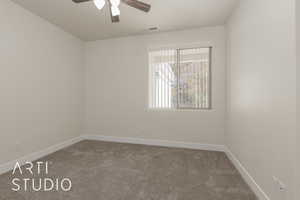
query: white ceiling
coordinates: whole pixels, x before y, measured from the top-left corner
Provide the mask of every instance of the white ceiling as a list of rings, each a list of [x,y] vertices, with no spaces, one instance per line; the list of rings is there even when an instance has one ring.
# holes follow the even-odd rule
[[[160,31],[166,31],[179,30],[198,27],[222,25],[230,14],[235,6],[238,0],[145,0],[143,1],[152,5],[150,13],[145,13],[130,7],[124,4],[120,6],[121,12],[120,23],[112,24],[109,11],[107,6],[100,11],[94,6],[93,2],[89,2],[78,4],[73,3],[72,0],[11,0],[16,3],[56,25],[85,41],[90,41],[108,38],[124,36],[130,35],[145,34],[149,32],[148,28],[153,27],[158,27]]]

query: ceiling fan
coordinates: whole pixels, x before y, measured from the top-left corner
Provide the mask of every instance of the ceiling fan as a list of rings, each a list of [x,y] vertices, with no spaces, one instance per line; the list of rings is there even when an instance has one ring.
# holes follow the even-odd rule
[[[111,19],[113,23],[118,22],[120,21],[119,17],[120,15],[120,11],[119,6],[121,2],[126,4],[137,9],[145,12],[149,12],[151,8],[151,5],[145,3],[137,0],[71,0],[76,3],[81,3],[91,1],[93,1],[96,7],[100,10],[105,6],[106,2],[109,4],[111,16]]]

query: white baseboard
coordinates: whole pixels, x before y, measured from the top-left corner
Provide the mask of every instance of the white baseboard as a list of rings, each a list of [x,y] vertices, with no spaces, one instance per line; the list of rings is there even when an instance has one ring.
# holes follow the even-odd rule
[[[224,145],[204,144],[197,143],[181,142],[176,141],[160,140],[155,140],[138,138],[120,137],[107,136],[99,135],[82,135],[82,138],[86,140],[94,140],[111,142],[124,143],[139,144],[155,146],[170,147],[182,148],[193,149],[201,150],[214,151],[219,151],[224,152],[226,149]]]
[[[228,157],[240,173],[249,186],[252,190],[257,196],[259,200],[270,200],[270,199],[266,193],[263,190],[256,182],[255,180],[250,174],[247,170],[237,158],[231,151],[227,148],[225,152]]]
[[[4,164],[0,165],[0,174],[6,173],[7,172],[13,169],[17,161],[20,165],[24,165],[27,162],[31,162],[50,154],[76,143],[82,140],[82,137],[80,136],[66,141],[59,144],[54,145],[47,148],[43,150],[36,152],[30,154],[22,157],[18,159],[8,162]]]

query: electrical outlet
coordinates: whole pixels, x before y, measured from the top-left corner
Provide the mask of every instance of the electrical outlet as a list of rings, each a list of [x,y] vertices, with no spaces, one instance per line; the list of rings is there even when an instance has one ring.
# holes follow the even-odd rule
[[[277,178],[278,177],[273,176],[273,179],[276,184],[279,191],[284,192],[286,190],[286,186],[282,181]]]

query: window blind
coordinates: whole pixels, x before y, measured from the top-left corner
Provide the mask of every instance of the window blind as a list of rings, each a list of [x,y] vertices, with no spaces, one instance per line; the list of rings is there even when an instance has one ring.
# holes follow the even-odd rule
[[[192,48],[188,49],[168,49],[149,52],[149,107],[156,109],[209,109],[211,105],[211,48]]]

